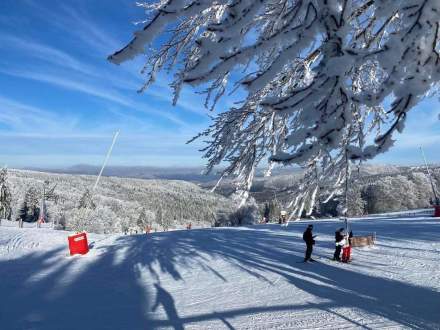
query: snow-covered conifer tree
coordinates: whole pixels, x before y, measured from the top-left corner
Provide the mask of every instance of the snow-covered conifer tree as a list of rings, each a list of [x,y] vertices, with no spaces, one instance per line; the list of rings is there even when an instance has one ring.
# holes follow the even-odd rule
[[[21,206],[18,211],[17,219],[15,220],[27,221],[28,216],[29,208],[27,204],[26,200],[24,200]]]
[[[119,64],[142,54],[146,55],[146,64],[142,71],[146,76],[145,88],[154,81],[157,73],[162,70],[173,70],[175,78],[172,84],[175,103],[184,84],[200,88],[206,93],[206,106],[211,110],[226,93],[239,89],[246,93],[241,103],[217,114],[209,128],[197,137],[209,138],[205,151],[209,170],[224,160],[230,162],[224,173],[239,175],[245,189],[250,187],[256,165],[263,160],[306,166],[318,166],[321,170],[319,176],[344,181],[342,170],[347,160],[367,160],[389,149],[396,131],[402,131],[408,112],[433,90],[440,78],[439,34],[440,2],[435,0],[203,0],[164,0],[149,4],[140,4],[148,14],[143,26],[126,46],[109,57],[110,62]],[[313,183],[300,194],[312,199],[315,194],[317,177],[312,175]],[[370,134],[374,134],[371,139],[365,138]]]
[[[76,208],[70,211],[70,213],[68,216],[67,227],[72,230],[78,231],[89,230],[89,232],[92,227],[93,216],[95,209],[96,211],[96,206],[93,200],[93,196],[89,189],[86,189],[80,199]],[[99,224],[96,224],[96,227],[99,227]]]
[[[140,212],[139,216],[136,223],[141,232],[145,231],[146,227],[147,226],[151,226],[153,221],[154,221],[155,214],[149,210],[147,210],[144,208],[142,208]]]
[[[29,222],[33,222],[37,221],[40,211],[38,193],[37,189],[35,187],[31,187],[26,191],[21,208],[19,209],[18,216],[22,221]]]
[[[164,214],[163,210],[162,209],[162,205],[159,205],[154,215],[156,220],[156,223],[161,226],[164,231],[168,231],[171,226],[172,222],[172,221],[171,217],[167,214]]]
[[[7,219],[10,220],[12,215],[12,208],[11,206],[12,198],[9,187],[8,180],[8,175],[7,170],[8,169],[4,168],[0,171],[0,222],[2,218],[3,219]]]
[[[81,209],[81,208],[90,209],[92,210],[96,208],[96,206],[93,200],[93,196],[89,189],[86,189],[84,193],[80,198],[78,208]]]

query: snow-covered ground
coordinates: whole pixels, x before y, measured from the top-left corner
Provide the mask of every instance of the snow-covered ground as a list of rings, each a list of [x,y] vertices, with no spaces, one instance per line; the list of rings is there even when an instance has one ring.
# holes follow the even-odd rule
[[[251,227],[208,229],[130,236],[89,235],[89,242],[93,247],[87,256],[68,257],[66,232],[47,229],[0,227],[0,329],[149,329],[164,328],[187,329],[339,329],[343,328],[388,329],[440,329],[440,218],[383,218],[361,219],[351,222],[354,233],[377,233],[376,247],[354,249],[352,264],[342,264],[328,260],[333,252],[333,232],[343,224],[338,220],[321,220],[315,222],[315,232],[318,236],[314,254],[319,260],[315,263],[300,263],[303,257],[304,245],[301,236],[308,222],[297,222],[283,228],[278,225],[260,225]]]

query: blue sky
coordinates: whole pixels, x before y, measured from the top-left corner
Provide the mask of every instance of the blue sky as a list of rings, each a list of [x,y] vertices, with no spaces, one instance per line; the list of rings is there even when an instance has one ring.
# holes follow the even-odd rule
[[[186,141],[208,125],[210,121],[202,99],[187,88],[176,107],[171,106],[171,90],[167,85],[170,79],[162,75],[154,85],[141,95],[136,92],[143,80],[139,73],[143,62],[141,58],[118,67],[106,61],[106,57],[126,43],[136,29],[134,23],[145,18],[143,10],[135,6],[135,0],[83,0],[67,1],[45,0],[0,0],[0,140],[0,163],[13,167],[33,167],[37,166],[62,167],[81,163],[100,164],[116,130],[121,129],[121,134],[111,161],[111,165],[198,166],[204,163],[199,152],[200,143],[185,145]],[[375,163],[406,164],[417,164],[421,162],[418,147],[422,145],[430,162],[440,162],[440,154],[437,148],[440,142],[440,130],[437,119],[440,109],[437,99],[428,99],[411,111],[405,133],[399,136],[396,145],[392,151],[376,159]]]

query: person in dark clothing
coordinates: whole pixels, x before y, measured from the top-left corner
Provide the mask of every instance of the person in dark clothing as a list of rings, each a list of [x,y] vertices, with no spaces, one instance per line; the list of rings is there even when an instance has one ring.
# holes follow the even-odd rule
[[[315,244],[315,240],[313,239],[317,236],[313,236],[312,229],[313,231],[313,225],[309,225],[303,234],[303,240],[305,241],[306,245],[306,250],[305,255],[304,262],[311,261],[315,261],[311,257],[313,250],[313,245]]]
[[[341,228],[335,232],[335,250],[333,260],[337,261],[341,261],[340,256],[342,248],[342,241],[344,240],[344,236],[343,234],[344,228]]]
[[[353,242],[351,242],[353,237],[353,233],[351,230],[349,233],[349,244],[351,247],[352,243]]]

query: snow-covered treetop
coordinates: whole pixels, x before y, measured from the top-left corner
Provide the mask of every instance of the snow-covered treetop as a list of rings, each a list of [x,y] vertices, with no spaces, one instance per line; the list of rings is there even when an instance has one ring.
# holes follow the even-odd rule
[[[174,69],[174,102],[177,102],[182,85],[186,84],[203,88],[206,93],[206,106],[211,109],[225,93],[240,88],[247,92],[245,98],[240,104],[218,114],[210,127],[198,136],[209,137],[208,144],[204,150],[209,169],[224,160],[230,161],[225,174],[238,174],[249,187],[256,164],[265,159],[275,162],[304,165],[318,162],[323,172],[347,161],[369,159],[389,149],[393,142],[393,133],[403,129],[407,114],[424,96],[433,91],[440,77],[439,54],[439,34],[440,2],[435,0],[198,0],[162,0],[152,4],[141,4],[149,14],[143,27],[126,46],[109,57],[110,62],[118,64],[143,54],[147,57],[143,71],[147,76],[145,87],[154,81],[156,73],[164,69]]]

